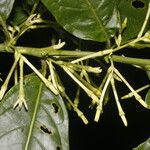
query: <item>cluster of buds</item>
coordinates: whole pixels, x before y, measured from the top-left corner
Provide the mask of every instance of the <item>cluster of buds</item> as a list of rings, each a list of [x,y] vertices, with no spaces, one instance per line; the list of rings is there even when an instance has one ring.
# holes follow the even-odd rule
[[[112,61],[111,60],[111,65],[108,70],[106,75],[105,82],[103,83],[101,96],[100,97],[99,104],[97,105],[97,109],[95,117],[95,121],[98,121],[100,118],[100,116],[103,111],[103,103],[105,94],[109,84],[111,84],[112,89],[114,94],[114,96],[116,103],[118,109],[119,115],[120,116],[122,120],[124,125],[127,126],[127,120],[125,116],[125,114],[122,108],[120,103],[118,93],[117,95],[117,90],[115,84],[115,79],[116,79],[123,82],[128,88],[131,92],[130,94],[123,97],[122,98],[122,99],[134,96],[137,101],[143,106],[146,108],[150,108],[149,107],[146,103],[138,93],[140,91],[150,86],[148,84],[147,86],[142,88],[143,89],[137,90],[137,91],[133,89],[133,88],[121,74],[114,66]]]

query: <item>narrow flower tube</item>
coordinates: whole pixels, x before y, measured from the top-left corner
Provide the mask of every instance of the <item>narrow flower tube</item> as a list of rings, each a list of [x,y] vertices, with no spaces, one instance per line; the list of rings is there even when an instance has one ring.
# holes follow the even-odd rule
[[[21,57],[19,62],[20,70],[20,74],[19,89],[19,97],[15,104],[14,103],[14,108],[16,108],[18,106],[20,110],[22,107],[22,105],[24,105],[26,110],[28,110],[28,108],[25,98],[24,90],[23,83],[23,77],[24,79],[23,75],[24,77],[23,72],[24,63],[22,58]]]
[[[123,110],[119,101],[118,95],[117,92],[114,81],[114,78],[111,79],[111,84],[113,91],[115,99],[119,113],[119,115],[121,118],[124,125],[127,126],[128,122],[127,124],[127,118],[126,120],[125,114]]]
[[[108,74],[108,78],[107,78],[103,88],[102,91],[99,102],[96,109],[96,113],[95,116],[94,121],[98,122],[99,118],[100,120],[100,115],[101,115],[103,108],[102,110],[103,105],[104,97],[109,84],[113,74],[112,75],[112,70],[111,66],[108,70],[109,76]]]
[[[4,82],[2,86],[1,85],[0,94],[0,100],[2,100],[5,93],[7,89],[8,85],[8,84],[13,73],[17,65],[18,61],[20,57],[20,54],[16,53],[18,54],[15,53],[16,56],[15,57],[14,63],[13,64]]]

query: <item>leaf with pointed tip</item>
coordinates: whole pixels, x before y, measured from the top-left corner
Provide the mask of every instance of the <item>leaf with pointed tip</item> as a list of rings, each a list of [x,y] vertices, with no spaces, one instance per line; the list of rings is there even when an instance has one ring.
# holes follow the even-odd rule
[[[132,150],[150,150],[150,138],[144,142],[137,147]]]
[[[116,9],[118,1],[116,0],[54,0],[42,0],[43,3],[48,9],[55,17],[59,24],[61,24],[65,30],[69,31],[72,34],[82,39],[88,40],[99,41],[106,41],[113,37],[115,33],[115,30],[120,27],[119,26],[118,17],[117,19],[118,14]]]
[[[11,11],[13,7],[14,1],[15,0],[0,0],[0,14],[5,21],[7,18],[8,18]]]
[[[19,91],[18,85],[13,87],[6,95],[3,100],[2,104],[0,106],[0,147],[4,150],[43,150],[69,150],[68,137],[68,118],[66,109],[62,99],[60,96],[56,96],[48,90],[38,78],[38,77],[32,75],[27,77],[25,81],[24,88],[27,102],[28,106],[28,113],[23,107],[20,111],[17,107],[14,111],[13,106],[15,102],[18,98],[18,89]]]

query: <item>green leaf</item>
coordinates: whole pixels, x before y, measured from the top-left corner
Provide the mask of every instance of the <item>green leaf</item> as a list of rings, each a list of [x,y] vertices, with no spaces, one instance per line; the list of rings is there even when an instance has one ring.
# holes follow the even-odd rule
[[[21,4],[22,2],[22,8],[23,6],[24,10],[30,14],[32,8],[34,4],[35,4],[37,0],[22,0]]]
[[[141,144],[137,147],[132,150],[150,150],[150,137],[149,139]]]
[[[150,105],[150,90],[149,90],[146,95],[145,99],[146,105],[147,103],[149,107]]]
[[[121,0],[118,6],[119,11],[122,19],[123,21],[127,16],[127,26],[123,34],[123,40],[125,41],[133,38],[137,36],[142,26],[145,19],[146,14],[147,12],[149,0]]]
[[[1,0],[0,3],[0,14],[5,21],[9,16],[12,9],[13,8],[14,0]]]
[[[19,4],[15,5],[12,11],[11,17],[9,19],[11,23],[11,24],[16,25],[18,25],[25,21],[28,17],[28,15],[23,8],[22,5],[17,5]]]
[[[116,9],[118,1],[116,0],[54,0],[41,0],[48,9],[55,17],[59,24],[61,24],[65,30],[69,31],[72,34],[82,39],[88,40],[101,41],[106,41],[113,37],[115,33],[115,30],[120,27],[118,20],[118,14]]]
[[[23,108],[19,111],[17,107],[14,111],[13,106],[15,102],[18,98],[18,85],[13,87],[6,95],[3,100],[3,102],[0,107],[0,147],[4,150],[69,150],[68,137],[68,117],[66,109],[62,99],[60,96],[56,96],[47,89],[39,79],[35,76],[28,76],[25,81],[24,86],[28,108],[29,108],[28,112]]]

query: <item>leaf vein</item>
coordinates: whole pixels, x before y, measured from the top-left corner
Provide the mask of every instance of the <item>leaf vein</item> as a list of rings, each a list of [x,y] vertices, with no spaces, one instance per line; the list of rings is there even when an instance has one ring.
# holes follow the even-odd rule
[[[99,18],[99,17],[96,12],[92,4],[89,0],[86,0],[87,4],[90,9],[90,10],[94,17],[101,31],[101,28],[103,30],[106,37],[108,37],[107,34],[107,32],[105,28],[102,23],[102,22]]]

